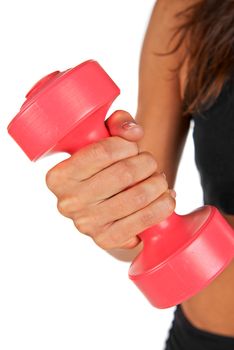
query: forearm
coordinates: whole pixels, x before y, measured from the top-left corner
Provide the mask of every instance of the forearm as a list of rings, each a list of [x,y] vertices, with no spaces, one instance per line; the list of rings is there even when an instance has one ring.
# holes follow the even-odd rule
[[[180,160],[190,125],[190,120],[182,116],[181,82],[179,72],[172,71],[181,61],[184,51],[184,46],[174,54],[166,56],[158,56],[153,53],[158,52],[166,52],[174,47],[174,41],[169,45],[172,33],[172,27],[176,24],[174,14],[179,9],[163,1],[158,1],[153,9],[143,43],[141,51],[139,70],[138,104],[135,121],[143,127],[144,135],[137,143],[139,148],[139,152],[146,151],[150,152],[154,157],[158,165],[158,172],[164,171],[166,175],[169,188],[173,188],[175,182],[178,165]],[[109,252],[111,255],[120,260],[127,261],[132,260],[139,252],[142,248],[142,244],[132,249],[122,249]]]

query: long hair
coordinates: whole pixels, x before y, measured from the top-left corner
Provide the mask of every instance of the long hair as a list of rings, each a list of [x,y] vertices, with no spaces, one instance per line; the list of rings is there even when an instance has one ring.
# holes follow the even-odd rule
[[[188,32],[189,34],[189,43],[187,48],[188,58],[188,72],[185,84],[185,91],[183,103],[183,115],[195,113],[208,108],[212,105],[220,93],[224,84],[234,72],[234,0],[201,0],[183,10],[177,13],[176,17],[182,17],[182,24],[176,27],[172,39],[175,35],[179,35],[179,39],[175,47],[168,54],[175,52],[180,46]]]

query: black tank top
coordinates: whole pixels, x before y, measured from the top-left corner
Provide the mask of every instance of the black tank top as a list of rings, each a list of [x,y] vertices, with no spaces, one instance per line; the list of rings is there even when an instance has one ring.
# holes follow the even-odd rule
[[[180,305],[178,305],[175,311],[174,315],[174,319],[167,338],[164,350],[234,350],[234,337],[226,336],[213,333],[200,329],[192,325],[191,323],[184,314],[182,309]]]
[[[204,204],[210,204],[215,206],[224,213],[229,214],[234,214],[234,73],[225,83],[220,94],[216,99],[213,105],[207,109],[204,109],[201,113],[192,115],[192,120],[194,121],[193,136],[195,152],[195,163],[199,172],[201,184],[203,191],[203,200]]]

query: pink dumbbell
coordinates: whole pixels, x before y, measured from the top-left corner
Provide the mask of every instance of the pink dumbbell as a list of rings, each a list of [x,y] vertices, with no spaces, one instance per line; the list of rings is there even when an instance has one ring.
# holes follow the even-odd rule
[[[133,261],[129,270],[129,277],[145,295],[153,306],[160,308],[166,308],[180,303],[198,292],[205,287],[219,275],[230,262],[234,256],[234,235],[233,230],[215,207],[206,205],[184,216],[173,213],[169,218],[139,234],[144,244],[143,250]],[[71,154],[88,144],[98,141],[102,138],[111,136],[105,126],[104,120],[107,112],[114,99],[119,95],[120,90],[99,64],[93,60],[88,60],[73,68],[62,72],[57,71],[48,75],[35,84],[26,96],[27,100],[23,104],[19,112],[9,125],[7,130],[31,160],[35,161],[42,156],[56,152],[67,152]]]

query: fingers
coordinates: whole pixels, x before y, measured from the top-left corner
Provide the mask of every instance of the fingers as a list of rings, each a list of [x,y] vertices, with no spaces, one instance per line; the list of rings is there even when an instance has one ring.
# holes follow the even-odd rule
[[[137,143],[130,141],[138,141],[143,135],[143,129],[140,125],[135,124],[135,120],[131,116],[127,111],[117,110],[105,122],[112,136],[99,141],[84,147],[67,159],[55,166],[47,173],[46,180],[47,185],[52,192],[55,185],[56,187],[57,177],[58,179],[69,177],[77,181],[81,181],[90,177],[96,173],[116,162],[122,159],[138,154],[138,148]],[[136,127],[134,128],[126,128],[129,122],[134,123]]]
[[[97,215],[101,216],[101,212],[106,213],[102,216],[100,224],[105,225],[109,223],[120,219],[142,209],[147,206],[157,198],[161,196],[168,188],[167,182],[164,176],[156,173],[147,179],[125,191],[121,192],[113,197],[101,203],[97,206]]]
[[[136,236],[146,229],[162,221],[172,214],[175,208],[175,202],[174,195],[167,189],[162,195],[146,206],[141,209],[136,211],[133,213],[113,222],[109,222],[110,217],[106,220],[110,223],[105,224],[98,210],[82,211],[80,211],[78,215],[73,218],[74,224],[79,231],[93,238],[96,243],[102,248],[106,250],[117,248],[128,248],[133,247],[139,243],[139,237]]]
[[[89,178],[105,168],[123,159],[134,156],[138,154],[138,147],[136,143],[127,141],[116,136],[101,140],[101,141],[85,147],[67,159],[58,164],[49,171],[46,176],[46,182],[49,189],[53,192],[58,194],[68,187],[67,184],[68,180],[75,185],[80,182]],[[70,190],[73,190],[72,186]]]
[[[97,233],[93,238],[97,245],[106,250],[115,248],[116,247],[125,247],[126,243],[127,242],[146,229],[155,225],[162,221],[172,214],[175,208],[175,199],[171,196],[169,192],[166,192],[157,199],[144,208],[120,220],[118,220],[111,224],[101,233]]]
[[[46,178],[47,187],[58,197],[58,209],[61,214],[72,219],[77,229],[82,233],[90,236],[101,248],[108,250],[122,248],[134,248],[140,241],[138,234],[150,227],[162,221],[173,213],[175,206],[175,199],[168,189],[168,183],[162,174],[157,173],[157,163],[150,152],[140,152],[136,141],[142,137],[143,131],[139,125],[132,128],[126,127],[135,121],[128,112],[116,111],[107,119],[106,124],[112,136],[82,148],[70,157],[57,165],[48,172]]]
[[[150,177],[129,189],[122,192],[96,205],[89,206],[87,209],[79,212],[73,210],[76,206],[75,201],[67,205],[66,212],[67,216],[79,218],[79,222],[85,223],[89,226],[90,232],[94,227],[98,226],[102,228],[115,221],[123,218],[145,207],[163,194],[168,188],[167,181],[163,175],[155,173]],[[86,225],[86,231],[88,228]]]
[[[147,152],[143,152],[136,156],[124,159],[105,169],[101,172],[95,175],[91,178],[85,181],[85,184],[78,189],[81,198],[85,199],[85,204],[89,204],[98,202],[106,199],[128,188],[150,176],[155,172],[157,168],[157,164],[151,154]]]
[[[164,175],[156,172],[157,164],[154,158],[150,152],[142,152],[137,155],[132,157],[126,158],[104,169],[90,178],[79,182],[75,181],[73,185],[69,184],[69,189],[62,191],[60,186],[61,195],[58,195],[58,209],[62,215],[66,216],[72,219],[77,229],[82,233],[91,236],[97,244],[104,249],[108,250],[116,248],[132,248],[139,244],[139,238],[137,235],[146,229],[163,220],[172,213],[175,207],[175,201],[172,194],[168,189],[168,184]],[[58,192],[57,188],[54,192]]]

